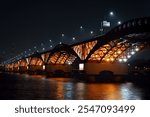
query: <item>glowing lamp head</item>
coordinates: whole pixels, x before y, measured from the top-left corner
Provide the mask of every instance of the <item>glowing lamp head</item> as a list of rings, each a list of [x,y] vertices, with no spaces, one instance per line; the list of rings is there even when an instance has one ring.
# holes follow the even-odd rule
[[[127,62],[127,59],[125,58],[122,60],[125,62]]]
[[[131,55],[128,55],[127,58],[131,58]]]
[[[118,21],[118,25],[122,24],[121,23],[121,21]]]
[[[130,53],[133,55],[136,53],[133,51]]]
[[[121,50],[120,50],[116,52],[119,54],[121,54]]]
[[[105,60],[108,62],[111,60],[109,58]]]
[[[62,34],[62,37],[64,37],[64,34]]]
[[[122,62],[124,60],[120,59],[119,58],[119,62]]]
[[[91,31],[90,34],[93,34],[95,32]]]
[[[46,66],[44,64],[43,66],[43,70],[45,70]]]
[[[114,12],[112,11],[108,14],[110,14],[110,16],[114,16]]]
[[[139,51],[139,48],[136,48],[135,51]]]
[[[71,38],[74,40],[72,41],[75,41],[75,37]]]

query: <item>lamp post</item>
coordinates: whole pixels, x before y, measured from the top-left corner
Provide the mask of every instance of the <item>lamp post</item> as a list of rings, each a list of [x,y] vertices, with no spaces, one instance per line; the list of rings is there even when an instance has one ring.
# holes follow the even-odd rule
[[[52,42],[52,40],[48,40],[50,41],[50,48],[52,48],[53,47]]]
[[[61,37],[62,35],[61,39],[62,37],[61,41],[62,40],[60,44],[62,44],[64,40],[63,40],[65,35],[62,33]]]

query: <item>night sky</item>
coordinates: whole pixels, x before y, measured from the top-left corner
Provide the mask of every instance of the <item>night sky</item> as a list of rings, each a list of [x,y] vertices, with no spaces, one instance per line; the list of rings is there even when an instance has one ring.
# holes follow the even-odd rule
[[[69,44],[76,42],[85,40],[90,38],[93,36],[100,34],[100,22],[105,19],[112,22],[114,26],[117,25],[117,21],[121,20],[122,22],[132,18],[146,16],[150,16],[150,0],[90,0],[92,1],[86,0],[79,0],[62,1],[64,0],[52,2],[51,0],[47,1],[41,0],[5,0],[0,2],[0,38],[1,42],[0,43],[0,61],[8,59],[24,52],[29,53],[29,48],[31,51],[35,51],[34,45],[40,51],[44,47],[49,50],[51,44],[54,46],[63,40],[61,34],[64,33],[63,42]],[[112,18],[109,17],[109,12],[114,11],[114,17]],[[94,31],[94,35],[90,35],[90,31]],[[83,26],[83,30],[79,30],[81,25]],[[73,42],[72,37],[77,39]],[[52,39],[52,42],[48,41]],[[40,44],[43,43],[44,45]]]

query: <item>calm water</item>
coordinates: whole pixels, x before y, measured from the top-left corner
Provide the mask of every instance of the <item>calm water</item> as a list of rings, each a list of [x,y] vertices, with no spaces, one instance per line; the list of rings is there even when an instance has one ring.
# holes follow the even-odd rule
[[[33,75],[34,76],[29,75],[11,74],[0,74],[0,99],[27,99],[25,100],[32,99],[47,99],[68,100],[77,99],[81,100],[83,99],[90,100],[88,99],[100,100],[104,99],[108,100],[117,99],[133,100],[138,99],[150,99],[150,89],[148,86],[142,87],[144,86],[137,86],[131,83],[114,84],[112,83],[93,83],[75,82],[73,79],[69,78],[55,78],[47,79],[43,76]]]

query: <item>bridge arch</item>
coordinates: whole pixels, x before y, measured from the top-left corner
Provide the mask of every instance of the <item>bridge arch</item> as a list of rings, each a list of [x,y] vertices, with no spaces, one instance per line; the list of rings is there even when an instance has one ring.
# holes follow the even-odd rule
[[[49,64],[63,64],[61,65],[66,64],[73,64],[76,60],[76,62],[80,62],[81,60],[77,54],[75,52],[69,45],[64,44],[60,44],[58,45],[52,50],[51,51],[46,63]]]
[[[84,62],[86,62],[90,60],[95,60],[100,61],[100,62],[104,60],[107,61],[113,61],[117,59],[118,57],[124,55],[122,54],[128,51],[126,50],[131,50],[133,45],[136,47],[139,46],[139,49],[142,49],[145,42],[149,43],[150,41],[150,18],[148,17],[146,18],[141,18],[130,20],[116,27],[104,35],[102,36],[97,37],[93,40],[97,40],[97,44],[96,44],[88,55]],[[119,53],[118,54],[114,54],[110,55],[115,51]],[[122,45],[124,47],[119,47]],[[125,59],[124,59],[125,61],[127,60]],[[97,57],[98,56],[100,57]]]

